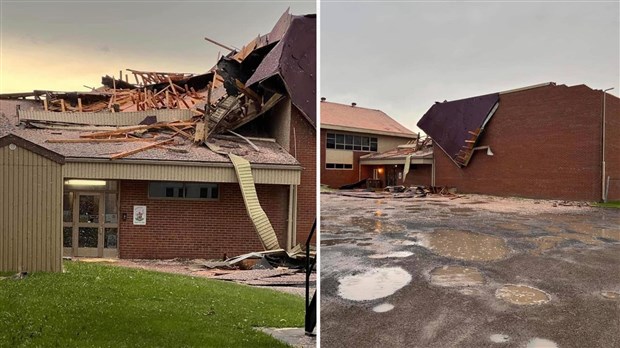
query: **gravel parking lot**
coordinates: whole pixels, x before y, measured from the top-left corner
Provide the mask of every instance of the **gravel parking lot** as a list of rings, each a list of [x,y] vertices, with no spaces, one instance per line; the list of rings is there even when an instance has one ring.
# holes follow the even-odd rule
[[[620,347],[620,210],[585,206],[563,206],[551,201],[469,195],[454,199],[437,196],[397,199],[388,197],[377,199],[347,197],[332,193],[321,195],[322,208],[321,227],[321,343],[323,347],[376,347],[380,346],[439,347]]]

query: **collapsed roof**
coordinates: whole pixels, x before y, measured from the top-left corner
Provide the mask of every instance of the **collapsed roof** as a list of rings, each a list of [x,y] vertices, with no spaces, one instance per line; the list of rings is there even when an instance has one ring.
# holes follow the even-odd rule
[[[103,86],[83,92],[36,91],[25,93],[0,94],[0,99],[20,100],[27,107],[16,111],[21,127],[9,130],[37,143],[48,142],[44,146],[72,156],[96,158],[135,158],[164,159],[168,158],[228,162],[223,153],[228,152],[245,156],[253,163],[299,164],[278,145],[236,134],[234,130],[264,114],[286,98],[315,126],[316,15],[293,16],[287,10],[268,34],[257,36],[240,50],[231,49],[207,38],[206,39],[230,50],[208,72],[201,74],[145,71],[126,69],[134,77],[135,83],[129,83],[129,75],[119,71],[118,79],[107,75],[102,77]],[[234,134],[238,140],[228,139],[223,143],[225,134]],[[167,149],[169,154],[154,154],[158,149]],[[41,106],[33,109],[31,97]],[[191,143],[207,146],[198,148]],[[31,131],[22,127],[40,129]]]
[[[447,102],[435,103],[424,115],[416,125],[433,139],[434,143],[439,147],[460,167],[467,166],[476,143],[486,124],[491,119],[499,104],[499,92],[491,94],[469,98]]]

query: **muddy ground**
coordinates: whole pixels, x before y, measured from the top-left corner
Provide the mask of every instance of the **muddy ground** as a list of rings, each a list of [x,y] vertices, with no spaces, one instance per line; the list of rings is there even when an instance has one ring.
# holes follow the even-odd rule
[[[620,209],[553,205],[554,202],[471,195],[456,199],[441,197],[395,199],[367,199],[322,193],[320,270],[321,274],[321,347],[563,347],[620,347]]]

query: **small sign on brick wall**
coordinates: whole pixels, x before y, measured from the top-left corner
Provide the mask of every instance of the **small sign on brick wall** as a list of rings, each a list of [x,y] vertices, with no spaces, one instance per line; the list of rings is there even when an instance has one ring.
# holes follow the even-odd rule
[[[133,206],[133,224],[136,225],[146,225],[146,221],[147,215],[146,210],[146,206]]]

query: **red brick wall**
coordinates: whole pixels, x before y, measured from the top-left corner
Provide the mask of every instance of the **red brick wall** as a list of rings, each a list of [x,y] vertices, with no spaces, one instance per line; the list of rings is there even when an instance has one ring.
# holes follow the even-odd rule
[[[495,156],[487,156],[484,151],[476,151],[467,167],[459,169],[439,147],[435,150],[436,166],[436,184],[456,187],[459,192],[481,193],[504,196],[516,196],[537,198],[598,201],[601,193],[601,117],[602,93],[582,85],[573,87],[559,86],[549,86],[500,95],[499,108],[487,126],[477,146],[490,145]],[[611,171],[617,172],[620,165],[620,156],[610,154],[607,161]],[[609,145],[610,152],[618,153],[617,135],[615,145]],[[613,129],[608,135],[618,131]]]
[[[327,130],[321,128],[320,135],[321,175],[321,184],[327,185],[333,188],[338,188],[344,185],[357,182],[366,177],[364,176],[360,177],[360,173],[359,158],[364,155],[368,154],[371,152],[353,151],[353,169],[349,170],[345,169],[325,169],[326,144]],[[372,171],[370,173],[372,176]]]
[[[412,164],[403,185],[407,186],[416,185],[423,185],[430,186],[432,181],[432,165],[428,164],[420,164],[414,165]]]
[[[291,116],[290,153],[294,155],[303,168],[301,175],[301,182],[298,188],[297,213],[297,243],[304,245],[316,216],[316,193],[317,185],[316,162],[316,130],[299,111],[295,106],[291,106]]]
[[[120,187],[120,214],[127,214],[127,220],[119,222],[119,258],[195,258],[220,259],[225,254],[230,257],[250,252],[264,250],[246,210],[238,184],[220,184],[220,200],[205,201],[148,199],[148,181],[122,181]],[[269,218],[277,234],[280,245],[285,248],[286,241],[288,186],[280,185],[257,185],[257,193],[262,206]],[[133,205],[147,205],[147,225],[141,226],[132,224]]]

